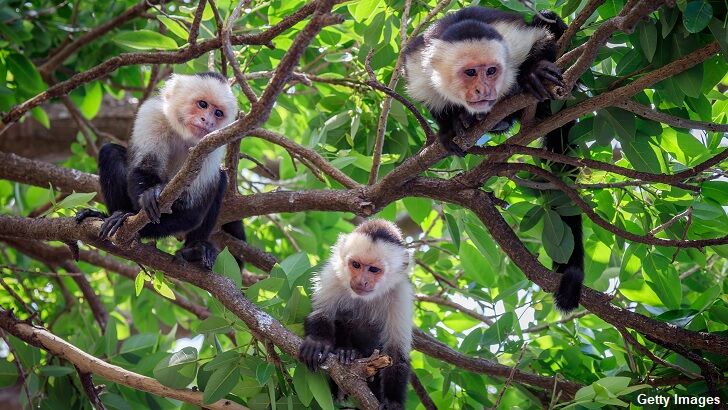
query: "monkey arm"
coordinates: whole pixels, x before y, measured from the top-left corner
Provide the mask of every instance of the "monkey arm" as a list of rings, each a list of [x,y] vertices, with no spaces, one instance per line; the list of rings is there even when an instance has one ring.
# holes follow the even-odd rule
[[[152,155],[148,154],[139,163],[132,166],[128,176],[128,189],[129,195],[135,206],[135,210],[143,209],[152,223],[159,224],[161,216],[161,212],[159,208],[158,201],[159,196],[165,184],[160,175],[161,166],[158,159]]]
[[[320,311],[314,311],[305,319],[304,326],[305,338],[299,350],[299,358],[310,370],[315,371],[326,359],[329,353],[333,351],[335,339],[335,326],[333,321]]]

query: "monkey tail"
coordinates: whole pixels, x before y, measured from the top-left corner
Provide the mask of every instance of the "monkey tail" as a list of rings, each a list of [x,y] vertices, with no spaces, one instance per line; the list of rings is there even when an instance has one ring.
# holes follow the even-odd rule
[[[578,307],[584,276],[584,254],[582,220],[581,215],[559,215],[563,222],[571,230],[574,241],[574,247],[571,255],[566,263],[553,262],[553,270],[562,275],[557,290],[554,295],[556,307],[563,312],[568,312]],[[560,154],[569,154],[575,147],[569,141],[569,132],[575,122],[570,122],[561,127],[550,132],[544,137],[544,148],[552,152]],[[554,164],[550,165],[553,171],[566,176],[573,182],[576,178],[576,167],[566,164]]]

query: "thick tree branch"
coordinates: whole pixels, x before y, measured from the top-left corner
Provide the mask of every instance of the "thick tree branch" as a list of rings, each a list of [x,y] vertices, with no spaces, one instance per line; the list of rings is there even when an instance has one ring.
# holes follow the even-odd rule
[[[22,340],[31,345],[45,350],[54,355],[70,362],[82,372],[96,374],[110,381],[142,391],[186,402],[199,406],[203,406],[202,392],[185,389],[175,389],[162,385],[155,379],[128,371],[120,367],[105,362],[81,350],[43,328],[32,326],[16,318],[10,311],[0,308],[0,327]],[[206,408],[222,410],[234,409],[243,410],[247,408],[229,400],[222,399],[212,404],[203,404]]]

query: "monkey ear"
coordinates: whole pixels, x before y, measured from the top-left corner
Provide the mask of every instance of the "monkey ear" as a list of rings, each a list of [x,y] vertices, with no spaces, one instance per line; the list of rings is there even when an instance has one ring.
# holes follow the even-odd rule
[[[161,89],[160,94],[165,100],[170,98],[174,93],[175,89],[176,89],[180,79],[179,75],[173,74],[166,80],[164,87]]]

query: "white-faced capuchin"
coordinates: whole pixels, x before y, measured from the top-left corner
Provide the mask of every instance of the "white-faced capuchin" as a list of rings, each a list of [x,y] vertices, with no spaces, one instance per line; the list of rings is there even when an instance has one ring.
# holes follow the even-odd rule
[[[417,37],[405,49],[405,64],[408,94],[426,105],[439,126],[439,140],[449,151],[459,155],[465,154],[453,140],[454,136],[463,134],[466,128],[484,117],[500,99],[526,90],[539,100],[536,112],[537,121],[551,115],[549,99],[557,97],[551,94],[549,84],[563,86],[562,72],[556,65],[556,43],[567,27],[561,18],[552,11],[543,11],[536,15],[529,25],[520,14],[479,7],[469,7],[448,15],[431,25],[424,34]],[[560,217],[572,231],[574,239],[574,251],[566,264],[554,263],[554,270],[563,274],[555,298],[556,306],[563,311],[570,311],[578,306],[583,278],[583,262],[582,223],[580,215]],[[544,147],[553,152],[567,154],[575,147],[568,141],[568,133],[574,123],[570,123],[548,133],[544,139]],[[521,114],[514,113],[495,126],[491,132],[505,132]],[[551,169],[567,174],[573,179],[574,166],[562,165]]]
[[[158,238],[178,234],[185,234],[185,244],[176,254],[189,262],[198,262],[210,270],[217,256],[217,248],[208,240],[218,217],[228,177],[219,167],[226,148],[221,147],[209,154],[196,177],[172,205],[170,213],[161,213],[158,201],[164,187],[180,169],[192,148],[209,133],[228,125],[234,121],[238,112],[238,104],[226,79],[215,71],[190,75],[174,75],[169,78],[158,96],[149,99],[142,104],[135,119],[129,150],[118,144],[106,143],[99,152],[99,177],[102,194],[110,216],[88,209],[78,213],[76,218],[79,223],[88,217],[100,217],[104,219],[99,235],[103,239],[113,236],[129,216],[143,210],[152,221],[139,231],[141,238]],[[246,240],[241,220],[222,225],[223,230],[242,240]]]
[[[410,371],[409,358],[412,336],[413,291],[408,277],[412,264],[411,252],[405,247],[401,233],[395,225],[385,220],[369,220],[358,226],[352,233],[340,236],[325,266],[315,279],[312,300],[313,310],[304,322],[305,338],[299,352],[299,359],[314,372],[327,358],[329,353],[333,353],[341,363],[349,363],[358,358],[370,356],[375,349],[391,357],[393,364],[379,372],[369,383],[369,387],[380,402],[380,408],[391,409],[403,409]],[[332,385],[336,397],[337,386]]]

